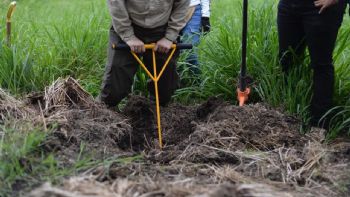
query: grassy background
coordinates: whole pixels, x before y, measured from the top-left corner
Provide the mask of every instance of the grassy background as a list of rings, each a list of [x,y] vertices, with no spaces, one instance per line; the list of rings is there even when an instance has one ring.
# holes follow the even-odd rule
[[[107,30],[110,22],[105,4],[105,1],[81,1],[77,0],[69,1],[62,1],[28,0],[19,2],[13,18],[13,47],[9,49],[3,46],[0,57],[1,70],[0,79],[2,86],[9,89],[16,94],[33,91],[40,90],[55,79],[60,76],[70,75],[81,80],[87,89],[95,95],[98,90],[101,76],[102,76],[106,53],[107,41]],[[5,31],[2,27],[0,40],[4,40]],[[1,4],[2,9],[8,7],[6,1]],[[1,23],[5,24],[5,15],[1,15]],[[15,69],[16,72],[11,72]]]
[[[105,63],[110,18],[104,0],[19,0],[18,5],[13,17],[13,45],[9,48],[4,43],[5,37],[5,14],[10,0],[0,0],[0,87],[5,88],[15,95],[20,96],[33,91],[41,91],[46,86],[59,77],[69,75],[78,79],[89,92],[95,96],[98,94]],[[276,24],[276,1],[255,0],[250,2],[249,21],[248,72],[254,79],[253,91],[250,101],[255,102],[266,102],[272,106],[284,109],[288,113],[297,115],[307,122],[309,104],[311,96],[311,83],[312,70],[308,67],[309,57],[305,57],[289,76],[283,76],[278,61],[278,48]],[[185,52],[179,62],[179,68],[182,78],[183,87],[177,91],[174,100],[185,103],[194,103],[212,96],[218,95],[235,104],[235,97],[236,85],[240,62],[241,22],[241,0],[214,0],[212,6],[212,32],[204,37],[199,49],[202,70],[201,83],[197,85],[191,85],[193,80],[187,71],[184,61],[186,54]],[[40,143],[45,137],[41,128],[18,128],[9,123],[0,128],[0,189],[0,196],[4,196],[10,193],[14,184],[22,184],[17,180],[55,180],[60,177],[71,174],[92,164],[83,158],[81,162],[69,169],[62,169],[50,155],[38,157]],[[335,61],[337,78],[335,96],[338,112],[334,119],[334,127],[328,137],[333,138],[350,125],[350,61],[348,57],[350,53],[350,29],[349,18],[346,14],[344,23],[339,36],[335,53]],[[145,75],[140,71],[135,79],[134,92],[141,93],[146,93]],[[19,161],[24,158],[23,162],[30,162],[34,169],[27,169]],[[288,82],[284,83],[286,77]]]
[[[29,92],[42,90],[54,80],[61,76],[72,76],[78,79],[89,92],[95,96],[98,94],[105,63],[108,34],[108,29],[110,25],[110,17],[104,0],[70,0],[19,0],[17,8],[13,18],[13,45],[9,49],[5,44],[0,44],[0,85],[15,95],[21,95]],[[292,114],[297,114],[307,122],[312,83],[311,80],[312,72],[308,66],[309,60],[308,56],[294,70],[289,76],[283,76],[278,61],[278,48],[276,24],[276,7],[277,1],[269,1],[258,0],[250,2],[249,21],[248,72],[255,80],[254,90],[251,97],[252,102],[265,102],[275,107],[282,108]],[[213,27],[212,32],[204,37],[199,49],[202,71],[201,84],[197,86],[191,86],[192,81],[183,62],[185,54],[179,61],[183,85],[181,89],[176,92],[175,100],[186,103],[193,103],[215,95],[219,95],[235,103],[235,91],[240,62],[241,14],[241,1],[217,0],[213,1],[211,22]],[[347,57],[350,52],[349,44],[350,27],[348,17],[345,17],[345,21],[340,33],[335,53],[335,61],[337,78],[335,96],[335,101],[341,112],[335,119],[335,128],[332,134],[334,136],[349,124],[350,61]],[[4,0],[0,2],[0,25],[0,42],[5,41],[5,12],[10,1]],[[146,93],[145,75],[140,71],[135,79],[134,92]],[[288,83],[284,83],[284,78],[288,78]]]

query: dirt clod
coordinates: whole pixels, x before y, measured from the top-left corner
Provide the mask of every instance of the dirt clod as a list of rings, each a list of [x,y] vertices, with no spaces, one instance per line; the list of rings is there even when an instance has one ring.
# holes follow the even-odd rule
[[[23,102],[12,97],[7,93],[0,91],[0,123],[10,117],[14,117],[19,121],[30,121],[42,126],[49,135],[41,146],[44,153],[51,153],[62,167],[74,165],[81,154],[90,154],[92,161],[114,158],[77,175],[63,180],[59,186],[46,184],[30,193],[29,197],[36,196],[69,197],[73,196],[84,197],[94,196],[109,197],[114,196],[137,197],[155,197],[159,196],[172,197],[204,197],[283,196],[287,197],[322,196],[346,196],[349,192],[350,172],[350,161],[349,157],[350,143],[344,140],[338,140],[331,144],[324,144],[324,130],[314,129],[306,135],[300,134],[299,130],[301,123],[298,119],[271,108],[263,104],[255,104],[242,107],[234,106],[217,98],[212,98],[200,105],[187,106],[174,103],[166,107],[161,107],[161,120],[164,148],[159,150],[155,104],[147,99],[139,96],[130,96],[122,113],[112,111],[100,103],[96,103],[90,95],[82,89],[76,80],[69,78],[58,80],[41,95],[37,94],[28,102]],[[23,157],[20,164],[24,166],[29,162]],[[30,165],[26,170],[31,171]],[[22,186],[18,181],[18,186]]]

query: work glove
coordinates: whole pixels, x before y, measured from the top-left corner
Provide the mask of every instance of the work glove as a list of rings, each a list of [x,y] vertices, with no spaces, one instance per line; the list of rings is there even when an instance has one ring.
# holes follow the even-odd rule
[[[211,27],[210,22],[210,18],[208,17],[202,17],[201,20],[202,30],[205,34],[206,33],[210,32]]]

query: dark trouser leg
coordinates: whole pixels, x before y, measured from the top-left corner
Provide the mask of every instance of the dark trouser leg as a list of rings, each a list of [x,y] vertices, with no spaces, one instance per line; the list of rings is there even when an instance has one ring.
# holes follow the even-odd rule
[[[175,90],[177,89],[179,78],[178,74],[176,70],[176,62],[179,55],[179,51],[176,51],[173,57],[170,61],[163,74],[158,82],[158,86],[160,105],[164,106],[171,100],[171,96],[173,95]],[[157,63],[157,74],[159,74],[162,68],[168,57],[168,54],[164,54],[156,53]],[[151,52],[147,52],[144,57],[144,60],[148,69],[153,75],[153,65],[152,54]],[[155,98],[155,94],[154,83],[153,81],[149,81],[148,88],[151,95],[151,97]]]
[[[120,37],[116,34],[114,30],[110,29],[110,35],[108,49],[108,58],[103,80],[101,89],[100,97],[101,101],[110,106],[115,106],[125,97],[130,93],[132,84],[133,82],[133,78],[138,68],[138,65],[134,58],[129,51],[119,51],[111,49],[112,43],[118,43],[121,41]]]
[[[299,16],[293,8],[292,3],[288,1],[281,0],[278,6],[278,15],[277,19],[279,40],[279,52],[280,62],[282,69],[286,74],[290,70],[293,65],[297,64],[296,60],[304,53],[305,47],[305,34],[304,30],[301,16]]]
[[[316,125],[325,113],[332,108],[334,87],[334,72],[333,59],[332,57],[339,28],[341,24],[345,8],[344,3],[340,3],[332,7],[331,7],[321,14],[318,14],[318,9],[314,8],[315,9],[306,13],[303,17],[305,33],[306,33],[306,41],[309,49],[311,60],[311,65],[314,71],[313,80],[313,95],[311,105],[312,124]],[[319,126],[328,126],[323,123]]]

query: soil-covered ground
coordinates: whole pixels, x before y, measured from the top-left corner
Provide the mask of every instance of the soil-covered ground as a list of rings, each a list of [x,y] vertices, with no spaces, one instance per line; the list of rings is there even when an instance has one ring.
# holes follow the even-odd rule
[[[59,184],[53,185],[46,183],[30,192],[28,197],[89,197],[93,196],[110,197],[114,196],[133,197],[223,197],[264,196],[269,197],[298,196],[350,196],[350,142],[342,138],[331,143],[325,143],[324,130],[314,128],[306,135],[300,134],[301,122],[297,119],[262,104],[257,104],[238,107],[216,98],[212,98],[200,105],[186,106],[175,103],[161,109],[161,117],[164,147],[159,149],[155,108],[154,103],[143,97],[131,96],[122,112],[113,111],[94,101],[79,85],[74,79],[58,80],[43,93],[29,96],[25,102],[16,100],[2,91],[0,98],[1,121],[10,116],[24,120],[33,119],[39,124],[44,124],[51,132],[41,147],[44,153],[53,153],[62,166],[74,165],[76,156],[81,154],[81,144],[83,143],[86,151],[92,155],[92,159],[99,160],[114,158],[118,160],[105,163],[83,172],[78,176],[65,179]],[[17,105],[7,105],[9,100]]]

